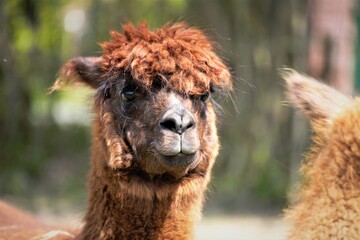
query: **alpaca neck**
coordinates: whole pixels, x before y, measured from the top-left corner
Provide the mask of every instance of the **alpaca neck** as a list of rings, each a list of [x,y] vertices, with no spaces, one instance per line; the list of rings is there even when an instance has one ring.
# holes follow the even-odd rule
[[[177,183],[161,183],[143,179],[135,173],[131,176],[127,175],[125,176],[118,171],[104,166],[107,164],[99,164],[105,155],[98,154],[93,158],[92,165],[92,170],[89,181],[89,187],[90,191],[88,209],[85,218],[85,225],[78,239],[189,239],[192,235],[193,224],[200,216],[202,205],[203,195],[207,182],[201,176],[191,180],[186,179]]]
[[[193,223],[196,217],[196,213],[200,213],[202,202],[202,193],[179,196],[176,191],[169,193],[165,196],[159,196],[155,193],[145,198],[142,196],[136,196],[126,191],[118,191],[112,186],[119,186],[119,183],[110,186],[108,182],[103,179],[98,178],[90,179],[90,189],[93,189],[90,194],[90,200],[87,214],[85,220],[85,225],[81,235],[83,239],[175,239],[191,239]]]

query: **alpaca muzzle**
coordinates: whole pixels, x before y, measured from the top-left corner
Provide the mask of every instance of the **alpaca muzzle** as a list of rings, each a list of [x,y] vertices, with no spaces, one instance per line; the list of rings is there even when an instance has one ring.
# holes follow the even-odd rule
[[[199,141],[198,137],[197,128],[194,117],[187,109],[180,105],[176,105],[172,107],[164,114],[159,123],[160,129],[159,129],[161,137],[157,148],[160,153],[165,156],[175,156],[180,154],[187,155],[195,154],[199,148]]]

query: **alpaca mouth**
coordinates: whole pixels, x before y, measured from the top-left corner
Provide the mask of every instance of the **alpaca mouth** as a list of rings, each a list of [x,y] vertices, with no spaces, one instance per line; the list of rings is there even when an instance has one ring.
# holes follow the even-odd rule
[[[195,131],[188,132],[181,135],[172,133],[167,131],[163,131],[160,138],[155,142],[155,147],[158,152],[162,155],[166,157],[175,158],[181,158],[190,156],[194,155],[198,151],[200,147],[200,143],[197,135]]]
[[[180,152],[178,154],[170,156],[162,155],[165,162],[167,164],[174,167],[188,166],[194,162],[196,153],[190,154],[185,154]]]
[[[189,172],[196,168],[200,162],[200,158],[198,153],[188,154],[179,153],[179,154],[172,156],[166,156],[162,155],[159,160],[163,163],[162,164],[167,170],[170,174],[177,176],[179,178],[186,175]]]
[[[198,144],[192,144],[184,140],[180,138],[178,141],[174,141],[170,144],[157,145],[156,149],[161,157],[163,164],[167,167],[174,168],[187,169],[191,167],[196,159],[197,153],[199,148]]]
[[[196,136],[195,131],[190,131],[185,133],[181,135],[172,133],[167,131],[162,131],[162,137],[155,142],[155,148],[159,155],[161,163],[166,170],[170,172],[182,175],[186,174],[190,170],[194,169],[197,165],[199,161],[197,161],[198,157],[198,153],[200,146],[197,135]]]
[[[177,141],[172,144],[167,145],[157,146],[157,151],[162,155],[166,157],[179,157],[193,155],[197,152],[198,148],[198,146],[196,146],[186,143],[188,144],[183,143],[185,142],[181,140],[179,141]]]
[[[191,171],[196,168],[200,161],[200,159],[196,153],[190,154],[178,153],[177,155],[169,156],[162,155],[160,159],[161,160],[162,164],[167,170],[166,172],[176,178],[174,179],[179,179],[185,176]]]

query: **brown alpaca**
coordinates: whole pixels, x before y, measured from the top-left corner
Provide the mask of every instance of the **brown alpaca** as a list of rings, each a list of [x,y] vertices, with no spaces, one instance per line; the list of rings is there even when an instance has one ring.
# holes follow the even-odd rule
[[[189,27],[182,22],[172,25],[167,25],[156,31],[150,31],[145,24],[141,24],[136,28],[130,24],[123,26],[123,34],[112,32],[110,41],[101,44],[104,54],[100,57],[83,57],[75,58],[66,63],[60,72],[60,76],[51,90],[56,90],[74,80],[88,85],[95,89],[91,171],[89,181],[89,199],[84,228],[76,239],[188,239],[192,237],[193,222],[201,216],[204,192],[210,179],[210,173],[218,152],[219,145],[216,127],[216,118],[211,97],[213,91],[228,92],[232,87],[229,70],[214,53],[212,43],[197,29]]]
[[[295,240],[318,239],[360,239],[360,99],[348,97],[329,87],[310,78],[291,71],[285,75],[288,93],[288,97],[293,104],[303,112],[306,117],[310,119],[314,133],[314,145],[311,151],[302,167],[302,172],[305,178],[303,186],[297,194],[296,203],[286,211],[286,216],[291,225],[289,239]]]

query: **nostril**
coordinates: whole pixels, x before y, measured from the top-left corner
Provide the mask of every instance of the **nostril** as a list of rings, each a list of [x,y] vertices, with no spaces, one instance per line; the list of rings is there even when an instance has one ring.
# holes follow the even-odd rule
[[[183,132],[184,132],[188,129],[194,126],[196,124],[192,121],[189,122],[184,124],[183,128],[182,126]]]
[[[174,132],[177,132],[177,129],[175,119],[167,119],[163,120],[161,123],[160,121],[160,126],[165,129],[167,129]]]
[[[181,131],[184,132],[191,128],[193,128],[196,124],[194,118],[191,113],[187,112],[185,112],[182,117],[181,122],[182,120],[181,127]]]
[[[191,128],[195,125],[195,122],[191,120],[185,118],[181,119],[180,118],[178,122],[177,119],[173,118],[167,118],[160,122],[161,129],[162,128],[180,134],[184,133],[186,131]]]
[[[183,133],[189,129],[194,127],[196,125],[195,120],[192,114],[188,111],[184,109],[180,111],[178,110],[180,109],[169,109],[164,115],[159,124],[160,126],[163,130],[168,130],[181,135]]]

